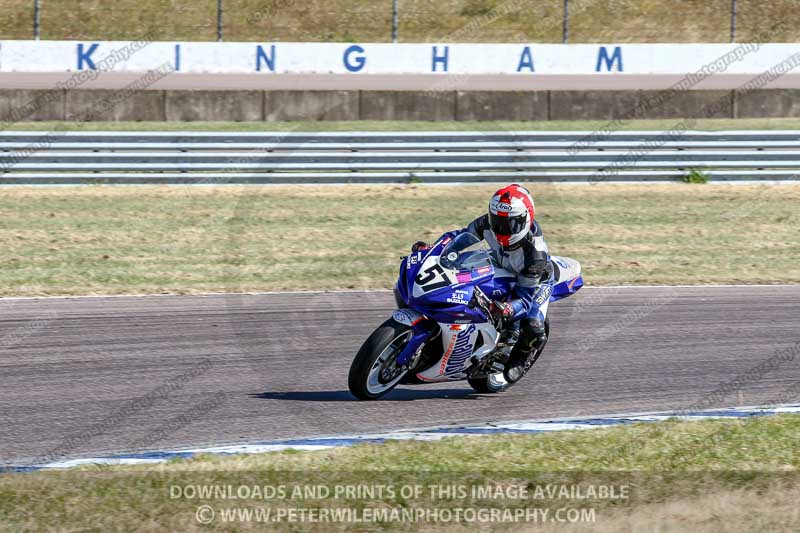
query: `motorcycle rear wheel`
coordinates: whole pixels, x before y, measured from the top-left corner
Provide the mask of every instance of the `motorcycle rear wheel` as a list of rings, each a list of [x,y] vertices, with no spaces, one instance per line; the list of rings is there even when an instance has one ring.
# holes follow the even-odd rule
[[[469,378],[468,383],[476,392],[485,394],[496,393],[500,392],[506,389],[508,385],[502,373],[496,373],[488,376],[476,378]]]
[[[351,392],[357,398],[363,400],[375,400],[385,395],[398,385],[408,373],[410,369],[397,367],[396,360],[399,355],[412,336],[412,330],[410,326],[400,323],[391,318],[378,327],[366,340],[357,353],[351,365],[348,377],[348,385]]]
[[[505,379],[502,372],[486,376],[468,379],[469,385],[478,393],[488,394],[502,392],[519,381],[519,380],[509,384]],[[528,371],[530,370],[540,357],[547,343],[546,342],[538,348],[532,358]],[[550,327],[549,316],[545,321],[545,328],[546,334],[549,338]]]

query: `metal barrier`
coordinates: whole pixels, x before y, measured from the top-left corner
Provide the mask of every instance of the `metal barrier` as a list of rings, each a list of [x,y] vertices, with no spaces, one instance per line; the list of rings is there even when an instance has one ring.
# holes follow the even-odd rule
[[[795,180],[800,169],[800,135],[793,131],[664,132],[652,131],[600,133],[585,132],[544,132],[322,132],[255,133],[167,132],[0,132],[0,184],[171,183],[334,183],[427,182],[560,181],[588,182],[675,181],[683,179],[694,170],[702,172],[715,181]]]

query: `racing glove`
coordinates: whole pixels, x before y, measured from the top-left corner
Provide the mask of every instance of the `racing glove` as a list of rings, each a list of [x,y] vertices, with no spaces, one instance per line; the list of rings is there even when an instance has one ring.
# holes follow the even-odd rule
[[[514,312],[513,306],[509,303],[503,302],[493,302],[489,309],[493,319],[500,329],[504,328],[507,323],[513,318]]]
[[[412,245],[411,250],[414,253],[430,248],[429,244],[428,244],[423,241],[417,241]]]

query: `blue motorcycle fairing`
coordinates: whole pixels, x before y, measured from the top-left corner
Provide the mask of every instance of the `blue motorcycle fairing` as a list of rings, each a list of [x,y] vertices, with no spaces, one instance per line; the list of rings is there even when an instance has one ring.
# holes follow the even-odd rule
[[[434,246],[427,250],[413,252],[407,256],[403,257],[401,261],[398,279],[396,286],[402,298],[406,303],[410,307],[424,314],[424,312],[411,305],[411,297],[413,293],[413,287],[422,265],[429,255],[434,252],[441,252],[444,246],[442,242],[437,242]]]
[[[417,351],[435,330],[436,323],[429,319],[420,319],[412,325],[412,336],[397,358],[396,363],[399,367],[408,363]]]
[[[410,254],[401,261],[400,270],[397,286],[399,294],[409,307],[438,322],[452,323],[456,321],[460,323],[485,323],[488,317],[478,308],[470,308],[469,304],[472,299],[475,285],[483,284],[482,289],[489,288],[489,295],[494,289],[493,282],[494,270],[491,266],[473,270],[456,272],[454,283],[430,290],[419,296],[414,296],[413,286],[421,279],[420,271],[428,256],[438,256],[451,239],[445,238],[438,242],[429,250]]]
[[[447,245],[454,238],[446,236],[427,250],[413,253],[401,260],[399,277],[396,287],[402,299],[408,307],[439,323],[482,323],[487,321],[485,314],[479,309],[470,307],[475,287],[479,287],[492,301],[506,301],[513,293],[516,282],[515,276],[495,276],[496,270],[494,266],[485,266],[471,270],[454,271],[442,268],[438,261],[435,265],[428,264],[427,270],[423,272],[422,267],[430,257],[439,257]],[[552,255],[550,259],[555,262],[560,269],[562,278],[555,280],[549,301],[554,302],[574,294],[584,284],[577,261]],[[421,294],[414,296],[414,284],[429,287]],[[566,278],[571,264],[577,267],[572,277]],[[442,280],[426,284],[425,280]]]
[[[573,279],[555,284],[549,301],[554,302],[570,296],[583,286],[583,280],[581,275],[580,275]]]

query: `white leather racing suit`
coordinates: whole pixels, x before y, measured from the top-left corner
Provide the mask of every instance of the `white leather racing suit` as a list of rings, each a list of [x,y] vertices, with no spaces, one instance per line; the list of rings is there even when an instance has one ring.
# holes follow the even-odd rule
[[[528,234],[517,244],[505,249],[498,243],[489,227],[488,214],[473,220],[466,228],[446,234],[453,237],[464,232],[468,232],[487,242],[491,249],[491,255],[497,265],[517,276],[517,282],[513,296],[509,303],[513,306],[513,320],[528,318],[544,322],[553,285],[553,268],[549,257],[547,245],[543,237],[540,225],[535,220]]]

